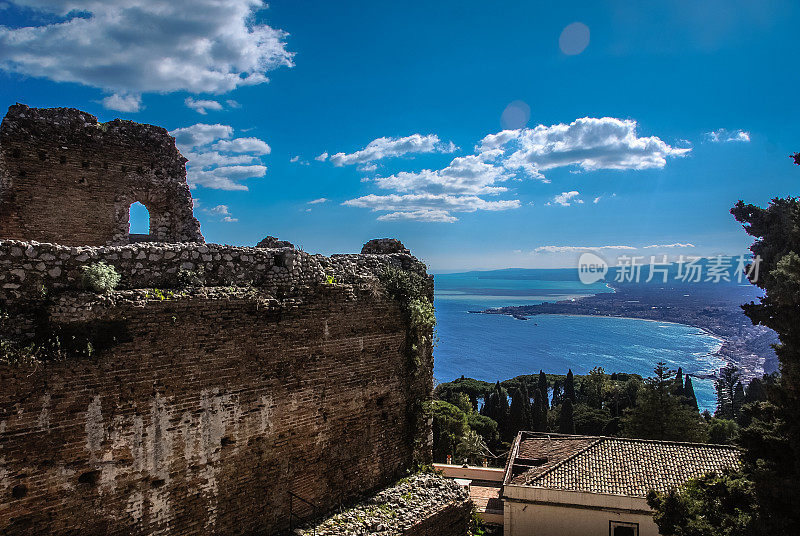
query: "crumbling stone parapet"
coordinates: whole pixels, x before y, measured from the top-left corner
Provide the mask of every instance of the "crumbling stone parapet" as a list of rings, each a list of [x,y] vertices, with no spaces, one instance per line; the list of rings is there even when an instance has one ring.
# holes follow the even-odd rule
[[[204,242],[199,223],[193,216],[191,195],[186,180],[185,159],[177,149],[173,138],[161,127],[116,119],[107,123],[99,123],[96,117],[76,109],[66,108],[39,109],[17,104],[10,107],[0,127],[0,238],[47,242],[69,245],[105,245],[129,243],[129,209],[134,202],[141,202],[150,212],[149,240],[165,242]]]
[[[364,244],[361,251],[362,254],[384,254],[399,253],[410,254],[409,250],[398,239],[388,238],[382,238],[380,239],[373,239]]]
[[[263,239],[255,246],[258,248],[290,248],[294,249],[294,245],[290,242],[284,240],[280,240],[275,237],[268,235]]]

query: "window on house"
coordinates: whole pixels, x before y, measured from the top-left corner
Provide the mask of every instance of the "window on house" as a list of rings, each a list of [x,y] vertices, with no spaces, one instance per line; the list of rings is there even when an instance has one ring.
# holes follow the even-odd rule
[[[150,215],[148,210],[143,204],[136,202],[131,205],[129,213],[130,215],[130,219],[129,234],[146,235],[150,235]]]
[[[616,521],[610,521],[609,523],[610,525],[609,536],[639,536],[639,527],[637,523],[633,523]]]

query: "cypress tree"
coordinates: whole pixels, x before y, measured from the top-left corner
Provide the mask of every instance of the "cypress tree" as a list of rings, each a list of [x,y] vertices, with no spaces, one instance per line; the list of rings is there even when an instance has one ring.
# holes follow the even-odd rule
[[[553,389],[552,402],[551,406],[555,407],[563,403],[563,393],[561,383],[558,379],[554,381]]]
[[[566,434],[575,434],[574,414],[574,410],[572,402],[569,398],[566,398],[561,407],[558,424],[558,432]]]
[[[547,426],[547,409],[540,390],[536,389],[534,392],[534,401],[532,409],[532,425],[533,431],[545,431]]]
[[[745,402],[747,403],[765,401],[767,400],[766,392],[761,378],[755,377],[749,382],[745,391]]]
[[[699,411],[699,408],[696,396],[694,390],[690,375],[685,375],[685,382],[683,392],[683,396],[688,399],[688,402],[690,406]]]
[[[564,393],[564,397],[570,400],[574,403],[576,400],[575,396],[574,383],[574,378],[571,369],[569,369],[565,380]]]
[[[745,395],[743,386],[740,380],[736,385],[734,389],[732,400],[732,410],[733,418],[736,419],[739,417],[742,407],[745,402]]]
[[[684,379],[682,370],[682,366],[677,369],[675,380],[675,394],[680,396],[684,394]]]
[[[526,388],[523,384],[521,388],[512,390],[511,395],[511,403],[509,413],[509,435],[514,435],[521,430],[525,430],[529,428],[530,420],[530,403]]]
[[[540,371],[538,381],[538,388],[542,395],[543,404],[545,408],[549,408],[548,391],[548,382],[545,374],[541,369]]]
[[[509,404],[507,391],[501,387],[498,381],[488,398],[486,411],[482,414],[493,419],[498,425],[498,430],[502,440],[506,441],[510,439],[509,412]]]

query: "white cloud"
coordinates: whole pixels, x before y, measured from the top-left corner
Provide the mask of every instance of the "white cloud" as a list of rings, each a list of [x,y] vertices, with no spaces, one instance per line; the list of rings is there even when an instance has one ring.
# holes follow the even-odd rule
[[[255,15],[267,6],[259,0],[66,0],[55,2],[51,0],[13,0],[16,5],[31,8],[44,14],[43,20],[64,19],[35,26],[16,28],[0,26],[0,69],[59,82],[72,82],[99,88],[114,95],[106,103],[114,105],[149,92],[165,93],[184,90],[193,93],[224,93],[240,86],[260,84],[268,81],[266,73],[282,66],[293,67],[292,54],[286,47],[286,32],[255,21]]]
[[[448,165],[440,169],[427,169],[411,172],[399,172],[386,177],[377,177],[371,181],[379,188],[405,195],[373,196],[382,199],[392,197],[395,208],[369,206],[374,210],[396,211],[384,219],[419,219],[425,221],[453,221],[451,211],[457,211],[458,202],[452,205],[440,202],[438,206],[416,207],[419,196],[426,195],[448,200],[463,199],[464,205],[479,210],[506,210],[522,206],[518,200],[487,201],[480,196],[499,196],[510,192],[509,182],[532,178],[549,182],[542,172],[559,167],[568,167],[587,172],[603,169],[618,170],[662,169],[666,164],[667,159],[684,156],[690,152],[691,148],[674,148],[655,136],[644,137],[637,135],[637,121],[612,118],[591,118],[585,117],[570,123],[502,131],[485,136],[475,147],[475,154],[453,158]],[[342,165],[397,155],[393,143],[399,139],[379,138],[360,151],[349,155],[342,153],[329,157]],[[552,201],[563,206],[583,202],[576,192],[563,192]],[[429,149],[439,143],[438,136],[423,142],[421,136],[412,146]],[[447,211],[448,218],[419,211],[432,208]],[[330,155],[324,153],[316,159],[325,161]],[[451,143],[444,151],[455,149]],[[487,204],[474,203],[475,198]],[[350,206],[362,206],[351,202]]]
[[[234,109],[238,109],[242,107],[242,106],[238,101],[231,99],[226,100],[226,102],[229,108]]]
[[[252,164],[257,158],[256,156],[243,154],[237,155],[225,155],[215,151],[199,152],[182,152],[194,168],[207,168],[213,166],[220,166],[243,165]]]
[[[373,211],[386,211],[394,213],[379,217],[382,221],[404,219],[420,219],[424,221],[433,221],[452,222],[457,221],[457,217],[452,216],[451,212],[474,212],[478,210],[500,211],[518,208],[521,203],[517,200],[487,201],[477,196],[422,193],[401,195],[396,194],[380,195],[371,194],[346,201],[342,205],[363,208],[367,208]]]
[[[229,208],[227,205],[220,204],[210,209],[209,210],[210,213],[222,216],[225,216],[230,215]]]
[[[385,158],[398,157],[410,154],[433,153],[451,153],[458,149],[452,142],[442,143],[436,134],[423,135],[419,134],[399,138],[383,137],[371,141],[365,148],[350,154],[340,152],[330,156],[331,163],[338,167],[356,164],[368,164]]]
[[[101,101],[104,107],[108,109],[124,112],[138,112],[141,107],[141,97],[138,95],[122,93],[124,94],[113,94],[106,97]]]
[[[323,197],[321,198],[315,199],[308,202],[308,204],[320,204],[325,203],[329,200],[328,199]]]
[[[661,249],[668,248],[695,248],[696,246],[691,243],[673,243],[671,244],[655,244],[644,246],[644,249],[650,249],[657,248]]]
[[[271,148],[266,142],[254,137],[246,137],[244,138],[236,138],[232,140],[222,140],[215,143],[212,148],[219,151],[238,153],[251,153],[257,155],[265,155],[271,153]]]
[[[300,156],[298,155],[291,157],[290,160],[291,163],[296,163],[300,161]]]
[[[656,136],[642,137],[637,135],[637,122],[629,119],[625,120],[610,117],[598,118],[583,117],[569,124],[539,125],[531,129],[508,130],[487,136],[476,146],[476,151],[488,161],[501,161],[505,168],[524,171],[535,176],[543,171],[560,167],[576,166],[585,171],[593,171],[602,169],[627,170],[661,169],[665,166],[667,157],[681,157],[690,152],[691,148],[673,148]]]
[[[212,189],[217,189],[235,191],[247,191],[249,187],[236,181],[251,178],[256,178],[263,177],[266,173],[267,167],[259,165],[251,166],[232,166],[218,167],[211,170],[193,169],[187,169],[187,180],[191,187],[201,186]]]
[[[580,195],[578,191],[569,191],[556,195],[551,202],[561,206],[567,207],[573,204],[583,204],[583,200],[578,197]]]
[[[199,123],[191,126],[175,129],[168,133],[176,139],[176,143],[181,151],[208,144],[218,139],[223,139],[230,138],[233,133],[233,128],[227,125],[217,124],[212,125]]]
[[[709,141],[714,143],[735,142],[751,142],[750,133],[740,129],[732,131],[728,131],[722,128],[715,131],[707,132],[706,137]]]
[[[212,125],[204,124],[196,124],[174,130],[169,133],[175,137],[177,146],[188,160],[187,165],[187,180],[192,188],[199,186],[215,189],[230,190],[248,190],[247,186],[241,182],[246,179],[264,177],[268,168],[261,162],[261,157],[269,153],[270,149],[267,143],[257,138],[238,138],[230,139],[235,131],[231,126],[219,124]]]
[[[566,253],[582,251],[603,250],[636,250],[636,247],[625,245],[613,245],[591,246],[561,246],[549,245],[547,246],[541,246],[536,248],[532,253]]]
[[[202,115],[206,115],[208,110],[219,111],[223,109],[223,105],[214,100],[197,100],[191,97],[187,97],[184,101],[184,104],[189,108],[194,110]]]
[[[439,170],[430,170],[426,169],[419,172],[401,172],[388,177],[376,177],[375,182],[380,188],[391,189],[401,192],[419,192],[461,194],[496,194],[507,191],[507,187],[493,186],[495,183],[508,180],[514,176],[503,168],[482,161],[477,155],[470,156],[454,158],[448,166]]]
[[[206,212],[212,215],[219,217],[222,222],[230,223],[234,222],[238,222],[238,219],[233,217],[227,205],[221,204],[213,207],[209,209],[202,209]]]
[[[327,152],[324,152],[316,157],[315,156],[315,160],[319,161],[323,161],[327,160],[329,156]]]
[[[600,195],[602,196],[595,197],[593,201],[593,204],[598,204],[602,198],[604,196]]]
[[[382,215],[377,218],[378,221],[389,221],[412,220],[426,222],[453,223],[459,219],[451,215],[446,210],[430,209],[419,210],[407,212],[394,212]]]

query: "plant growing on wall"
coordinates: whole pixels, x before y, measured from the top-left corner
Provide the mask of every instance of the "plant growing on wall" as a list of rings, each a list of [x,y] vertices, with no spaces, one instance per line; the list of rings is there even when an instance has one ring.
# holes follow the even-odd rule
[[[196,270],[181,269],[177,275],[177,283],[179,288],[203,287],[206,283],[206,274],[204,266],[199,266]]]
[[[119,284],[121,277],[114,267],[103,262],[99,262],[86,266],[82,266],[83,274],[83,286],[99,293],[108,293],[115,289]]]
[[[428,344],[433,342],[430,333],[435,326],[436,322],[434,307],[429,297],[429,288],[427,279],[416,272],[398,269],[388,265],[385,270],[379,276],[389,296],[398,301],[406,314],[410,329],[409,334],[415,365],[419,362],[418,352],[420,348],[426,348]]]

